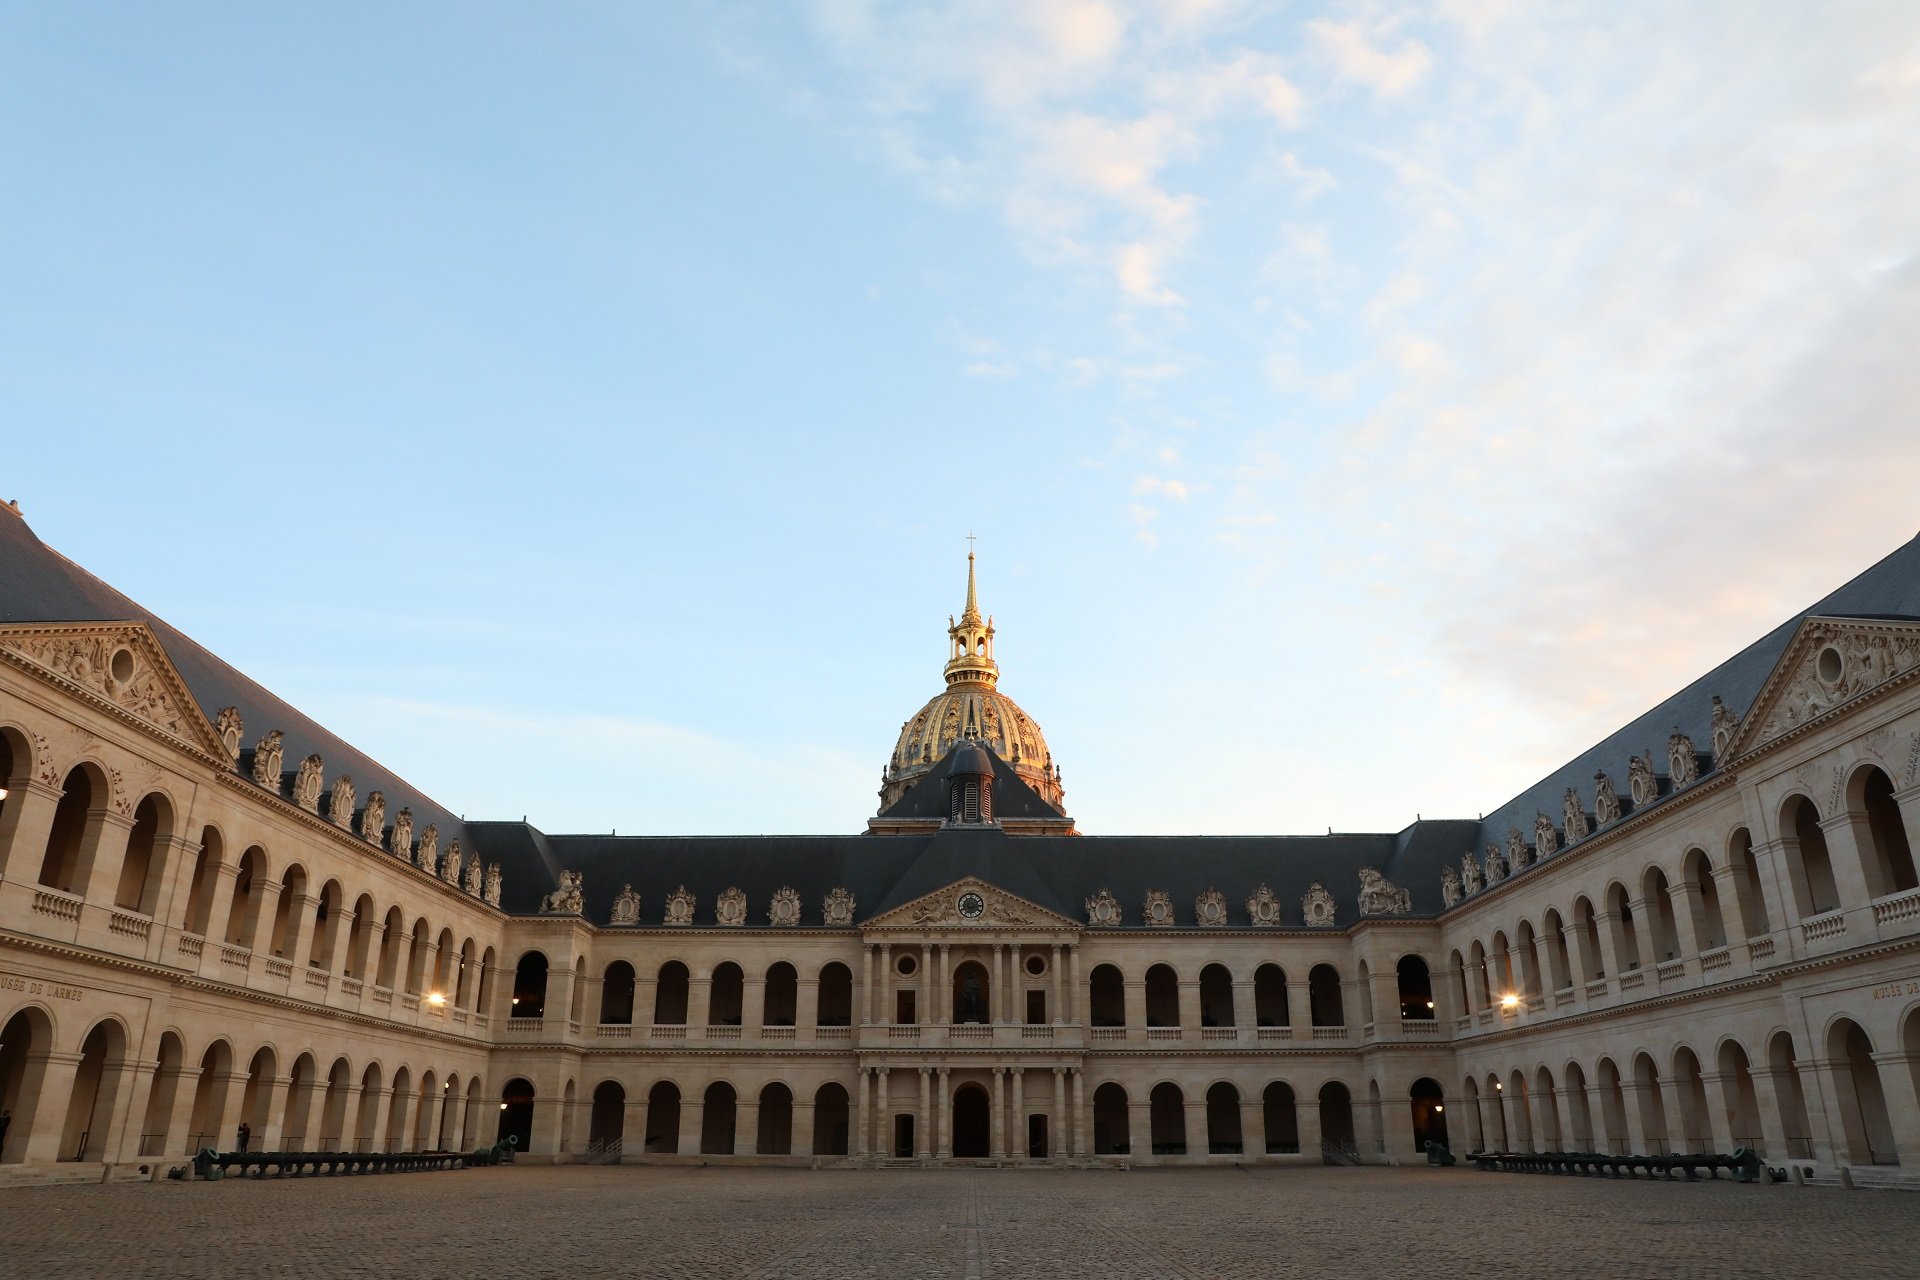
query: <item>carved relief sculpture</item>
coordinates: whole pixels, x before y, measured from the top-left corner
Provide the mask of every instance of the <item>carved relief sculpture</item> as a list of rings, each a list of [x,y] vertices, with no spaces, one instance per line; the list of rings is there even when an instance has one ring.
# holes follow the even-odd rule
[[[1450,866],[1442,871],[1442,891],[1444,907],[1450,908],[1458,904],[1462,898],[1462,886],[1458,875]]]
[[[1093,896],[1084,901],[1089,925],[1103,927],[1116,927],[1122,922],[1122,911],[1118,902],[1107,888],[1102,888]]]
[[[1465,895],[1477,894],[1482,886],[1482,874],[1480,864],[1470,850],[1462,854],[1461,865],[1461,882]]]
[[[396,816],[392,832],[390,849],[393,854],[403,859],[411,861],[413,837],[413,819],[409,808],[403,807]]]
[[[293,796],[294,802],[301,808],[311,813],[317,813],[319,800],[324,786],[323,761],[318,753],[307,756],[300,764],[296,778]]]
[[[438,835],[436,825],[430,824],[425,827],[420,836],[416,850],[415,864],[431,873],[438,865]]]
[[[253,779],[261,786],[279,795],[282,783],[283,732],[276,729],[268,733],[256,744],[253,765]]]
[[[1374,868],[1361,868],[1358,873],[1360,881],[1359,913],[1362,917],[1384,915],[1411,914],[1411,890],[1394,885]]]
[[[230,765],[238,762],[243,732],[242,718],[236,707],[228,706],[219,712],[214,726],[220,738]]]
[[[1651,751],[1649,747],[1643,756],[1629,757],[1629,792],[1632,803],[1636,810],[1642,809],[1651,804],[1658,798],[1658,786],[1653,770]]]
[[[1303,897],[1302,901],[1303,919],[1308,926],[1327,926],[1335,923],[1336,909],[1335,902],[1330,892],[1320,882],[1313,882]]]
[[[1598,826],[1603,827],[1619,820],[1621,816],[1621,805],[1613,784],[1607,774],[1598,771],[1595,776],[1596,789],[1595,806],[1595,819]]]
[[[845,927],[852,925],[855,908],[855,898],[845,887],[837,887],[827,895],[823,905],[823,919],[828,926]]]
[[[1690,784],[1698,778],[1698,760],[1691,737],[1677,730],[1669,737],[1668,750],[1670,783],[1676,789]]]
[[[694,896],[681,884],[666,900],[664,924],[681,926],[690,925],[693,921],[696,903]]]
[[[799,893],[789,886],[784,886],[775,892],[769,905],[768,916],[771,925],[782,927],[799,925],[801,914],[801,901]]]
[[[377,847],[381,845],[384,832],[386,799],[381,791],[374,790],[369,793],[361,820],[361,833],[363,838]]]
[[[483,889],[483,870],[478,851],[468,860],[463,885],[466,892],[475,896],[480,896]]]
[[[563,870],[560,874],[559,885],[554,891],[544,896],[540,912],[551,914],[581,914],[584,908],[582,875],[579,871]]]
[[[497,863],[486,866],[483,898],[488,904],[496,907],[500,905],[503,880],[499,866]]]
[[[1508,874],[1524,869],[1531,861],[1530,851],[1525,837],[1518,828],[1510,827],[1507,834],[1506,855],[1506,867]]]
[[[1217,927],[1225,924],[1227,920],[1226,904],[1224,894],[1215,888],[1210,888],[1197,896],[1195,910],[1197,923],[1203,926]]]
[[[328,820],[343,829],[351,830],[356,797],[354,785],[350,776],[343,774],[335,781],[329,799]]]
[[[1719,696],[1715,695],[1712,699],[1711,722],[1712,748],[1714,760],[1718,763],[1726,756],[1732,740],[1739,727],[1740,718],[1727,707]]]
[[[1247,901],[1247,907],[1250,920],[1255,926],[1272,927],[1280,924],[1282,914],[1280,901],[1267,884],[1262,883]]]
[[[1508,869],[1505,857],[1497,844],[1490,842],[1485,847],[1485,882],[1489,886],[1499,883],[1506,877]]]
[[[1144,922],[1150,926],[1165,927],[1174,924],[1174,913],[1168,891],[1149,889],[1146,894],[1143,915]]]
[[[1559,836],[1551,818],[1543,813],[1537,813],[1534,829],[1534,844],[1537,857],[1543,860],[1556,852],[1559,847]]]
[[[1563,823],[1567,842],[1571,844],[1585,837],[1589,832],[1588,820],[1576,788],[1568,787],[1563,798]]]
[[[640,896],[629,883],[624,885],[615,898],[611,909],[610,924],[631,926],[638,924],[641,905]]]
[[[717,897],[715,909],[717,923],[726,926],[738,926],[744,924],[747,916],[747,907],[746,894],[736,886],[730,886]]]
[[[441,878],[446,882],[457,886],[460,882],[463,854],[459,840],[456,838],[450,842],[449,848],[440,868]]]

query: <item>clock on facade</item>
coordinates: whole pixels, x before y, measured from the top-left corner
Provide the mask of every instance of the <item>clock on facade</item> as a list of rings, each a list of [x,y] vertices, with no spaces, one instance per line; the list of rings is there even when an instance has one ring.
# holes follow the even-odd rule
[[[957,904],[960,915],[969,920],[978,919],[984,911],[984,900],[980,894],[972,891],[968,891],[960,896]]]

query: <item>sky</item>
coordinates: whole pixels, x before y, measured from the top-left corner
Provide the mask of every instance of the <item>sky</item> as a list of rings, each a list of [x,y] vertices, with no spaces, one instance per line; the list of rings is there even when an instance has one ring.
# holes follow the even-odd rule
[[[1239,3],[1229,0],[918,3],[0,4],[0,487],[44,539],[467,817],[528,819],[548,832],[759,833],[860,831],[899,727],[935,694],[976,533],[982,606],[995,615],[1002,688],[1044,727],[1080,829],[1090,833],[1396,831],[1419,816],[1473,817],[1498,805],[1920,530],[1920,7],[1909,3]]]

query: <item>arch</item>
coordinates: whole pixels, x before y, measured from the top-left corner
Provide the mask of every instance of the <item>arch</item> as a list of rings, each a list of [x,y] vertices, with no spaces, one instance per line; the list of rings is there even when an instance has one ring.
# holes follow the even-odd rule
[[[604,1025],[631,1025],[633,1018],[636,979],[632,965],[627,960],[615,960],[608,964],[603,971],[598,1021]]]
[[[649,1091],[648,1098],[646,1134],[644,1141],[644,1152],[654,1154],[677,1154],[679,1150],[679,1133],[681,1125],[681,1092],[673,1081],[662,1080],[654,1084]]]
[[[1728,856],[1741,924],[1747,938],[1759,938],[1770,932],[1772,927],[1750,831],[1742,825],[1734,829],[1728,839]]]
[[[115,1135],[110,1132],[127,1053],[127,1029],[116,1019],[109,1017],[93,1024],[83,1039],[71,1089],[57,1160],[97,1161],[106,1159]]]
[[[1642,878],[1642,897],[1645,904],[1647,919],[1646,924],[1656,963],[1677,959],[1680,955],[1680,945],[1670,883],[1663,869],[1654,865],[1645,871]]]
[[[1845,1017],[1834,1020],[1826,1034],[1827,1056],[1833,1067],[1832,1078],[1838,1102],[1847,1158],[1854,1164],[1900,1164],[1889,1111],[1869,1035],[1857,1022]]]
[[[1504,930],[1496,930],[1492,936],[1489,948],[1489,976],[1497,997],[1503,999],[1506,995],[1517,993],[1518,987],[1513,969],[1512,946]]]
[[[1171,1082],[1161,1082],[1151,1089],[1149,1096],[1152,1155],[1187,1155],[1184,1095],[1179,1086]]]
[[[223,857],[224,843],[222,835],[216,827],[207,824],[202,830],[190,884],[183,926],[186,932],[204,938],[208,930],[219,878],[219,870]]]
[[[455,967],[458,960],[455,936],[450,927],[443,927],[435,942],[434,953],[432,961],[433,974],[429,992],[440,997],[443,1004],[453,996],[456,978]]]
[[[1202,968],[1199,981],[1201,1026],[1230,1028],[1236,1026],[1232,975],[1224,964],[1210,963]]]
[[[231,1146],[225,1135],[218,1133],[231,1087],[234,1061],[232,1048],[225,1039],[216,1039],[202,1052],[191,1114],[188,1150],[196,1151],[206,1147]]]
[[[951,1020],[955,1023],[984,1023],[990,1020],[992,1004],[990,980],[985,967],[976,961],[968,960],[954,966],[951,981]]]
[[[707,1155],[730,1155],[734,1153],[736,1140],[737,1096],[733,1086],[725,1081],[716,1081],[708,1086],[703,1096],[700,1153]]]
[[[1130,1118],[1127,1092],[1119,1083],[1108,1081],[1097,1087],[1093,1094],[1093,1148],[1096,1155],[1130,1154]]]
[[[1428,1141],[1449,1144],[1443,1090],[1436,1080],[1424,1076],[1415,1080],[1410,1087],[1409,1092],[1413,1145],[1414,1153],[1424,1152]]]
[[[976,1083],[968,1082],[957,1086],[952,1095],[952,1155],[958,1159],[969,1158],[980,1159],[990,1156],[993,1118],[991,1101],[985,1089]]]
[[[1094,967],[1089,976],[1089,1005],[1090,1025],[1094,1027],[1123,1027],[1126,1021],[1123,978],[1120,970],[1113,964],[1103,963]]]
[[[1725,947],[1729,940],[1715,875],[1705,851],[1694,846],[1683,855],[1681,870],[1681,883],[1687,888],[1686,901],[1694,933],[1702,951]]]
[[[786,1084],[776,1081],[767,1084],[760,1090],[755,1153],[762,1155],[792,1155],[793,1094]]]
[[[441,1101],[441,1081],[434,1070],[428,1069],[422,1074],[414,1110],[414,1123],[409,1149],[417,1151],[431,1150],[439,1132],[438,1112]]]
[[[81,893],[85,887],[81,882],[83,850],[98,824],[93,815],[96,810],[104,814],[110,791],[106,777],[100,766],[90,761],[83,761],[72,767],[62,781],[60,795],[48,834],[38,878],[41,885],[71,893]]]
[[[429,959],[431,927],[424,917],[416,919],[410,932],[405,977],[407,994],[422,994],[427,978],[427,968]]]
[[[712,970],[708,992],[709,1006],[707,1026],[741,1026],[744,995],[744,977],[741,967],[732,961],[723,961]]]
[[[1875,764],[1868,763],[1855,770],[1847,787],[1847,811],[1862,856],[1869,896],[1879,898],[1920,888],[1920,879],[1891,777]]]
[[[464,940],[459,953],[459,966],[456,986],[453,996],[455,1008],[471,1011],[477,1007],[474,1002],[478,986],[476,968],[476,940],[470,936]]]
[[[588,986],[586,960],[584,956],[578,956],[575,961],[572,974],[571,1003],[569,1018],[572,1023],[578,1024],[585,1019]]]
[[[661,965],[656,975],[653,1025],[686,1025],[688,1018],[690,976],[686,964],[677,960],[668,960]]]
[[[499,1095],[500,1104],[496,1142],[503,1142],[512,1137],[518,1151],[527,1151],[531,1145],[536,1094],[532,1082],[523,1077],[514,1077],[505,1083]]]
[[[1616,881],[1609,885],[1605,898],[1608,913],[1612,918],[1610,926],[1615,946],[1615,954],[1622,973],[1633,972],[1642,967],[1639,931],[1626,888]]]
[[[140,1156],[160,1156],[167,1153],[173,1109],[178,1098],[185,1066],[185,1049],[183,1039],[177,1031],[170,1029],[162,1033],[158,1042],[155,1068],[149,1086],[145,1112],[145,1130],[141,1136],[139,1151]],[[5,1106],[5,1068],[0,1065],[0,1108]],[[8,1035],[0,1032],[0,1052],[4,1052]]]
[[[1830,852],[1817,807],[1808,797],[1795,793],[1783,800],[1779,815],[1781,843],[1798,914],[1803,918],[1822,914],[1838,909],[1841,904]]]
[[[1462,1094],[1464,1101],[1467,1138],[1471,1150],[1491,1150],[1486,1134],[1487,1130],[1482,1117],[1480,1091],[1476,1080],[1471,1074],[1464,1078]]]
[[[549,959],[542,951],[532,950],[523,954],[516,963],[509,1017],[536,1019],[544,1017],[549,975]]]
[[[0,1027],[0,1108],[11,1113],[12,1121],[0,1145],[0,1164],[23,1162],[41,1105],[47,1056],[55,1047],[55,1027],[49,1012],[35,1004],[18,1008]]]
[[[1262,1113],[1265,1151],[1269,1154],[1298,1154],[1300,1150],[1296,1097],[1291,1085],[1283,1081],[1272,1081],[1262,1091]]]
[[[625,1105],[626,1098],[624,1086],[618,1081],[609,1079],[598,1083],[591,1096],[588,1139],[588,1154],[617,1154],[621,1151],[624,1135]]]
[[[1357,1141],[1353,1117],[1351,1093],[1344,1083],[1336,1080],[1326,1082],[1319,1091],[1318,1102],[1323,1146],[1352,1155],[1357,1155]]]
[[[1161,963],[1150,967],[1145,976],[1146,1027],[1174,1027],[1180,1025],[1180,994],[1177,974],[1171,966]]]
[[[1574,933],[1577,962],[1574,973],[1580,983],[1591,983],[1605,978],[1604,953],[1601,942],[1600,923],[1592,902],[1584,895],[1579,895],[1573,905]]]
[[[851,969],[839,961],[832,961],[822,967],[818,977],[815,1026],[820,1027],[848,1027],[852,1025],[853,1002]],[[816,1115],[816,1135],[819,1122]],[[816,1137],[816,1152],[819,1147]]]
[[[1516,929],[1516,949],[1519,955],[1519,991],[1527,997],[1537,997],[1543,995],[1543,985],[1538,960],[1537,936],[1531,921],[1522,919]]]
[[[1495,1073],[1487,1074],[1484,1092],[1480,1096],[1485,1109],[1484,1119],[1487,1145],[1496,1150],[1514,1150],[1507,1125],[1504,1086]]]
[[[1283,1027],[1291,1025],[1285,970],[1278,964],[1264,963],[1256,969],[1254,977],[1254,998],[1256,1027]]]
[[[1492,976],[1488,963],[1486,948],[1477,938],[1470,946],[1470,966],[1474,975],[1473,986],[1478,995],[1477,1008],[1483,1010],[1493,1007],[1492,984]]]
[[[1766,1146],[1757,1091],[1748,1054],[1737,1040],[1728,1037],[1719,1044],[1716,1056],[1716,1064],[1728,1103],[1732,1145],[1762,1152]]]
[[[1812,1158],[1811,1128],[1805,1098],[1804,1087],[1791,1034],[1783,1030],[1776,1033],[1769,1041],[1768,1052],[1769,1069],[1774,1078],[1782,1134],[1789,1158]]]
[[[1537,1115],[1537,1149],[1545,1151],[1557,1151],[1565,1149],[1554,1078],[1550,1069],[1542,1064],[1535,1071],[1530,1102]]]
[[[297,1055],[290,1072],[280,1128],[282,1150],[310,1150],[307,1141],[312,1120],[312,1110],[319,1093],[320,1083],[318,1079],[316,1059],[310,1050]]]
[[[383,920],[379,953],[374,978],[376,986],[391,991],[403,975],[400,966],[400,949],[405,932],[405,921],[398,905],[389,908]]]
[[[1612,1058],[1604,1057],[1598,1061],[1596,1072],[1602,1097],[1601,1121],[1605,1133],[1606,1149],[1610,1154],[1630,1154],[1631,1141],[1626,1109],[1624,1088],[1621,1074]]]
[[[344,891],[338,879],[329,879],[322,888],[314,905],[314,922],[307,960],[308,967],[327,972],[333,968],[338,939],[337,935],[344,911]]]
[[[1208,1154],[1239,1155],[1244,1153],[1239,1091],[1230,1082],[1220,1081],[1210,1087],[1205,1094]]]
[[[1712,1133],[1709,1117],[1709,1105],[1699,1058],[1692,1049],[1683,1045],[1675,1049],[1673,1056],[1673,1084],[1679,1112],[1676,1138],[1682,1151],[1689,1154],[1704,1154],[1711,1150]]]
[[[384,1144],[379,1150],[393,1152],[406,1151],[411,1128],[410,1121],[414,1099],[412,1072],[405,1064],[395,1069],[389,1093],[387,1122]]]
[[[114,906],[150,916],[154,914],[162,876],[153,874],[157,866],[164,868],[163,842],[171,839],[175,824],[173,804],[164,793],[154,792],[145,796],[137,805],[114,897]]]
[[[1643,1134],[1652,1152],[1656,1154],[1671,1154],[1673,1149],[1658,1070],[1650,1054],[1642,1051],[1634,1058],[1634,1079]]]
[[[1363,1027],[1372,1027],[1375,1021],[1372,994],[1371,970],[1368,961],[1362,959],[1358,963],[1356,990],[1359,999],[1361,1023]]]
[[[1323,963],[1313,966],[1309,974],[1309,1001],[1312,1025],[1316,1027],[1340,1027],[1345,1025],[1345,1019],[1341,980],[1338,971],[1331,965]]]
[[[1548,987],[1555,992],[1568,991],[1573,986],[1572,961],[1567,941],[1565,924],[1558,910],[1550,908],[1543,914],[1539,941],[1544,944],[1546,962],[1543,977]]]
[[[777,961],[767,969],[764,981],[762,1019],[762,1025],[770,1027],[793,1027],[797,1024],[798,1001],[798,978],[796,968],[788,961]]]
[[[1437,1011],[1429,966],[1422,955],[1410,953],[1400,957],[1395,966],[1397,991],[1400,1016],[1404,1021],[1432,1021],[1437,1017]]]
[[[830,1081],[819,1086],[814,1095],[813,1154],[824,1156],[834,1155],[843,1156],[850,1154],[850,1107],[848,1091],[838,1082]]]

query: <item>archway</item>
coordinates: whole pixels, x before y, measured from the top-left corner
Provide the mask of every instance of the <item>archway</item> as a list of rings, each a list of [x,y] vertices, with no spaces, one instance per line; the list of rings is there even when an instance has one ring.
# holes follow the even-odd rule
[[[1765,1146],[1757,1092],[1748,1055],[1738,1041],[1728,1040],[1721,1045],[1717,1056],[1718,1070],[1723,1080],[1730,1105],[1731,1137],[1733,1146],[1762,1152]]]
[[[1878,767],[1869,766],[1855,776],[1849,788],[1849,809],[1863,853],[1870,893],[1877,898],[1920,888],[1920,878],[1890,777]]]
[[[1347,1087],[1340,1081],[1328,1081],[1320,1090],[1318,1102],[1323,1145],[1351,1156],[1357,1155],[1357,1142],[1353,1120],[1351,1094]]]
[[[957,966],[953,971],[951,997],[951,1016],[954,1023],[985,1023],[990,1021],[990,987],[986,968],[977,962],[969,960]]]
[[[1174,970],[1166,964],[1156,964],[1148,969],[1145,979],[1146,1023],[1148,1027],[1174,1027],[1180,1024],[1178,979]]]
[[[1100,964],[1094,968],[1089,978],[1089,1004],[1090,1024],[1094,1027],[1121,1027],[1125,1026],[1124,987],[1121,971],[1112,964]]]
[[[1790,1033],[1780,1030],[1769,1043],[1768,1062],[1774,1079],[1783,1137],[1789,1158],[1807,1159],[1812,1157],[1811,1127],[1793,1041]]]
[[[986,1158],[991,1152],[991,1103],[985,1089],[974,1083],[965,1083],[954,1091],[952,1116],[953,1134],[952,1152],[955,1158]]]
[[[744,976],[740,966],[732,961],[725,961],[713,968],[708,987],[708,1007],[707,1026],[736,1027],[742,1025],[744,993]]]
[[[1256,969],[1254,981],[1255,1024],[1259,1027],[1285,1027],[1290,1025],[1286,976],[1280,965],[1266,962]]]
[[[1202,968],[1199,984],[1201,1026],[1230,1028],[1236,1025],[1232,974],[1223,964],[1211,963]]]
[[[657,974],[653,1018],[653,1024],[659,1026],[672,1026],[685,1025],[688,1017],[690,974],[685,964],[675,959],[662,964]]]
[[[72,893],[82,892],[85,886],[77,884],[82,847],[86,837],[90,812],[100,800],[91,767],[81,764],[70,771],[62,783],[62,794],[56,804],[38,880],[44,886]]]
[[[1316,1027],[1344,1027],[1345,1023],[1341,980],[1337,970],[1326,964],[1318,964],[1309,971],[1309,1000],[1312,1025]]]
[[[616,960],[607,965],[603,973],[599,1020],[602,1025],[628,1025],[632,1023],[635,991],[635,975],[631,964],[624,960]]]
[[[1837,909],[1840,903],[1830,852],[1817,810],[1812,801],[1803,796],[1795,795],[1788,798],[1781,810],[1780,829],[1793,891],[1802,917],[1817,915]]]
[[[200,1072],[197,1078],[190,1129],[189,1151],[196,1152],[204,1148],[228,1145],[216,1131],[220,1125],[231,1085],[233,1062],[231,1048],[223,1039],[210,1045],[204,1052],[200,1062]]]
[[[159,1042],[156,1066],[149,1088],[144,1130],[138,1154],[144,1156],[160,1156],[166,1154],[172,1115],[182,1081],[185,1054],[182,1039],[175,1031],[163,1032]],[[5,1106],[5,1068],[0,1066],[0,1108]],[[0,1032],[0,1053],[5,1051],[7,1036]]]
[[[1871,1040],[1861,1026],[1848,1019],[1839,1020],[1828,1033],[1829,1057],[1834,1064],[1833,1079],[1839,1102],[1847,1156],[1853,1163],[1897,1165],[1900,1161]]]
[[[1268,1084],[1262,1094],[1263,1127],[1265,1138],[1265,1149],[1268,1154],[1299,1154],[1299,1140],[1296,1097],[1290,1085],[1285,1082],[1276,1081]]]
[[[346,1106],[352,1082],[352,1070],[347,1058],[341,1057],[336,1060],[330,1069],[322,1097],[319,1124],[319,1138],[314,1147],[318,1150],[335,1151],[346,1150],[347,1144],[343,1139],[346,1132]]]
[[[1596,1068],[1602,1099],[1601,1121],[1605,1132],[1606,1144],[1605,1150],[1612,1154],[1630,1154],[1630,1131],[1628,1127],[1625,1094],[1622,1078],[1616,1064],[1610,1058],[1602,1058]]]
[[[103,1160],[109,1147],[109,1130],[115,1108],[116,1094],[126,1049],[126,1034],[118,1022],[109,1019],[93,1026],[81,1045],[81,1060],[76,1069],[58,1158],[64,1160]]]
[[[1185,1122],[1184,1094],[1178,1086],[1170,1082],[1163,1082],[1153,1087],[1149,1096],[1152,1151],[1153,1155],[1186,1155],[1188,1150]]]
[[[762,1155],[787,1155],[792,1153],[793,1100],[791,1091],[783,1082],[772,1082],[763,1087],[759,1096],[758,1119],[754,1153]]]
[[[1634,1061],[1634,1076],[1643,1132],[1652,1154],[1671,1154],[1674,1148],[1669,1136],[1668,1123],[1657,1070],[1650,1056],[1643,1052]]]
[[[1421,1077],[1413,1082],[1409,1092],[1412,1124],[1413,1150],[1417,1153],[1424,1152],[1429,1141],[1447,1145],[1449,1140],[1446,1121],[1443,1090],[1438,1082],[1428,1077]]]
[[[703,1096],[700,1154],[729,1155],[734,1154],[736,1140],[737,1096],[732,1086],[723,1080],[709,1085]]]
[[[1239,1155],[1244,1151],[1240,1107],[1240,1097],[1237,1089],[1230,1083],[1224,1081],[1213,1084],[1206,1093],[1206,1110],[1208,1153]]]
[[[1093,1139],[1094,1153],[1098,1155],[1126,1154],[1130,1153],[1130,1131],[1128,1099],[1125,1089],[1117,1083],[1107,1081],[1095,1089],[1093,1097]]]
[[[548,983],[549,959],[540,951],[530,951],[521,957],[516,965],[510,1009],[510,1018],[535,1019],[543,1018]]]
[[[648,1094],[647,1129],[644,1141],[644,1151],[653,1154],[676,1154],[679,1149],[679,1134],[681,1119],[681,1095],[678,1086],[669,1081],[661,1081],[653,1085]]]
[[[820,970],[817,990],[816,1027],[851,1027],[853,1006],[851,970],[845,965],[836,961],[827,964]]]
[[[1396,965],[1396,970],[1400,1016],[1403,1021],[1432,1021],[1436,1016],[1436,1005],[1433,994],[1430,969],[1423,957],[1416,954],[1409,954],[1400,958]]]
[[[592,1096],[588,1140],[588,1154],[604,1153],[617,1154],[621,1149],[624,1135],[625,1097],[624,1087],[617,1081],[607,1079],[596,1087]]]
[[[531,1082],[521,1077],[515,1077],[504,1085],[501,1095],[496,1141],[502,1143],[512,1137],[516,1142],[516,1150],[524,1152],[530,1148],[532,1135],[535,1091]]]
[[[153,914],[160,878],[152,875],[162,839],[171,835],[171,808],[160,794],[150,794],[137,805],[113,903],[123,909],[149,915]]]
[[[815,1155],[849,1155],[850,1112],[848,1091],[837,1082],[827,1082],[819,1087],[814,1096],[814,1132],[812,1150]]]
[[[1711,1148],[1711,1131],[1709,1119],[1709,1105],[1699,1060],[1690,1048],[1682,1047],[1676,1051],[1674,1059],[1674,1084],[1681,1113],[1679,1117],[1679,1136],[1683,1152],[1691,1154],[1706,1154]]]
[[[11,1112],[12,1120],[0,1149],[0,1163],[12,1163],[24,1160],[38,1109],[48,1053],[52,1047],[53,1026],[50,1019],[42,1009],[28,1007],[15,1013],[0,1030],[0,1107]]]
[[[796,1025],[798,1004],[797,972],[792,964],[780,960],[766,970],[763,994],[762,1025],[768,1027],[792,1027]]]

